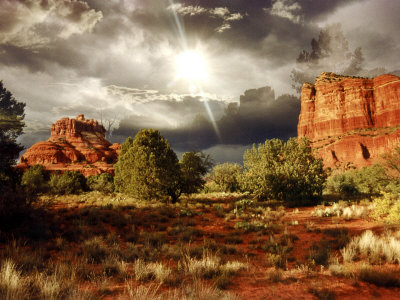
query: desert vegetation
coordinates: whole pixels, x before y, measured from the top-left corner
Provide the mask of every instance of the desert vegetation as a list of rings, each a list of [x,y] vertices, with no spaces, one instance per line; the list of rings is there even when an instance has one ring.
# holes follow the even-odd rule
[[[12,145],[15,152],[2,160],[0,207],[0,299],[13,299],[258,299],[293,298],[301,294],[308,298],[333,299],[356,294],[362,298],[396,296],[399,290],[400,258],[400,220],[398,162],[398,149],[386,156],[385,164],[355,169],[349,167],[332,170],[323,169],[322,161],[314,156],[307,139],[271,140],[255,146],[244,154],[244,165],[229,163],[215,165],[209,156],[197,151],[185,152],[180,160],[160,132],[152,129],[141,130],[134,138],[128,138],[123,145],[114,176],[106,173],[86,178],[78,172],[50,173],[38,164],[19,174],[12,166],[20,148],[16,141],[23,125],[23,107],[2,87],[7,102],[1,104],[17,111],[8,131],[3,129],[1,142]]]

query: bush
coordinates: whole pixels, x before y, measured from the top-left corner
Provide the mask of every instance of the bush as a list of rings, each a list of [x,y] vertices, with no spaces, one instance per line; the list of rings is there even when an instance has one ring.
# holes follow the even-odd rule
[[[93,176],[89,176],[87,179],[87,186],[90,190],[95,191],[97,191],[105,193],[113,193],[114,191],[114,178],[111,174],[107,173],[103,173],[98,175]]]
[[[61,175],[55,174],[51,175],[49,184],[52,193],[57,194],[75,194],[83,192],[86,188],[86,178],[80,173],[76,171],[67,171]]]
[[[239,190],[239,179],[241,174],[242,168],[239,164],[235,163],[222,163],[224,164],[219,164],[214,167],[211,174],[211,179],[219,186],[222,191],[227,192],[234,192]]]
[[[29,193],[38,194],[36,193],[44,192],[48,189],[48,185],[49,175],[42,165],[35,165],[33,166],[32,166],[26,171],[24,173],[21,180],[21,184],[26,190]]]
[[[118,161],[115,166],[115,186],[118,191],[129,194],[138,198],[150,199],[155,198],[171,197],[173,202],[177,200],[181,193],[180,185],[181,173],[177,157],[166,139],[164,139],[158,130],[146,129],[138,132],[134,139],[128,138],[122,146]]]
[[[331,193],[343,194],[348,195],[353,195],[362,193],[365,194],[379,194],[381,191],[388,190],[391,179],[388,175],[386,169],[382,166],[376,163],[376,165],[360,168],[362,169],[354,169],[341,173],[335,174],[328,179],[327,184],[327,191]]]
[[[323,161],[314,157],[308,140],[304,138],[299,141],[295,138],[291,138],[286,143],[278,139],[266,140],[265,144],[260,144],[257,149],[254,145],[252,149],[246,151],[244,155],[244,168],[242,185],[244,189],[253,193],[259,198],[276,199],[298,204],[308,204],[309,201],[319,198],[322,194],[323,187],[327,176],[323,168]]]
[[[332,193],[343,194],[349,196],[347,195],[352,195],[359,194],[359,190],[357,188],[353,178],[351,174],[347,173],[343,173],[339,174],[336,174],[329,178],[327,182],[327,190]]]
[[[182,175],[181,180],[181,189],[183,193],[191,194],[197,192],[204,187],[205,182],[203,177],[207,172],[212,165],[212,161],[209,156],[202,153],[202,152],[191,151],[183,154],[182,158],[180,162],[180,167]]]
[[[382,196],[374,198],[373,202],[374,206],[373,215],[376,219],[381,219],[385,221],[390,224],[400,224],[400,203],[399,194],[387,193],[383,193]]]

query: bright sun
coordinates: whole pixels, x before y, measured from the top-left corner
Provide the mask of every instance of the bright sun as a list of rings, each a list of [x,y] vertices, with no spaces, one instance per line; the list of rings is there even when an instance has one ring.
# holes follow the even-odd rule
[[[182,78],[191,81],[203,81],[207,78],[206,62],[203,56],[199,52],[195,51],[185,51],[178,56],[176,60],[177,69],[178,73],[178,78]]]

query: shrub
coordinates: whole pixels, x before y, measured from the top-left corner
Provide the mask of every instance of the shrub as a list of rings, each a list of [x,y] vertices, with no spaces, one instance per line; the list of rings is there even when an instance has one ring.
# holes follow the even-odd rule
[[[132,195],[138,198],[150,199],[155,198],[171,197],[173,202],[177,201],[181,193],[180,187],[181,171],[178,162],[177,156],[170,146],[167,140],[162,136],[158,130],[146,129],[138,132],[134,139],[128,138],[122,146],[118,161],[115,166],[115,186],[118,191]]]
[[[386,169],[382,166],[378,164],[375,165],[361,168],[362,169],[352,169],[345,172],[335,174],[328,179],[326,188],[328,192],[332,193],[348,195],[365,194],[378,194],[382,191],[388,189],[390,184],[391,180],[387,173]]]
[[[21,184],[26,190],[27,192],[35,194],[37,193],[44,192],[48,189],[48,185],[49,175],[42,165],[35,165],[33,166],[32,166],[22,175]]]
[[[114,191],[114,178],[111,174],[107,173],[103,173],[98,175],[88,177],[87,180],[87,185],[90,190],[103,192],[104,193],[113,193]]]
[[[67,171],[61,175],[55,174],[51,175],[49,184],[51,189],[52,193],[57,194],[75,194],[83,192],[86,188],[86,178],[80,173],[76,171]]]
[[[377,286],[388,287],[400,287],[400,283],[399,274],[396,272],[388,270],[383,271],[376,268],[377,267],[372,267],[368,265],[363,265],[358,272],[358,278],[363,281],[374,284]]]
[[[310,201],[315,200],[322,195],[322,191],[327,175],[323,168],[323,161],[314,157],[308,140],[304,138],[299,141],[297,138],[291,138],[286,143],[281,140],[276,139],[268,140],[265,143],[246,151],[244,155],[244,161],[243,184],[244,189],[253,193],[259,198],[276,199],[298,204],[306,204]]]
[[[239,164],[235,163],[222,163],[224,164],[219,164],[214,167],[211,173],[211,179],[219,186],[222,191],[227,192],[234,192],[239,190],[239,178],[241,174],[242,168]]]
[[[347,195],[352,195],[357,194],[360,192],[357,188],[353,178],[351,174],[347,173],[343,173],[339,174],[336,174],[329,178],[327,182],[327,190],[330,192]]]
[[[203,177],[211,167],[213,163],[209,156],[201,152],[191,151],[183,154],[181,161],[179,163],[182,175],[181,182],[180,182],[182,192],[187,194],[196,193],[204,187],[205,181]]]
[[[400,224],[400,205],[399,194],[383,193],[382,196],[374,198],[373,203],[374,207],[373,212],[373,216],[377,219],[381,219],[385,221],[390,224]]]

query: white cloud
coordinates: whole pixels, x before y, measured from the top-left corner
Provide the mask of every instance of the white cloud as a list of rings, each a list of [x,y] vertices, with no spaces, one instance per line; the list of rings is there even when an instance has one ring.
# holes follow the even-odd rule
[[[28,0],[24,1],[20,0],[4,0],[0,2],[0,44],[5,44],[28,48],[39,48],[49,43],[55,39],[67,39],[74,34],[81,34],[85,32],[91,32],[96,24],[103,17],[102,12],[97,12],[89,7],[87,3],[81,1],[63,0]]]
[[[301,7],[299,3],[296,2],[289,4],[293,1],[287,0],[275,0],[271,9],[264,9],[268,11],[269,11],[271,15],[279,16],[279,17],[288,19],[290,20],[294,23],[298,24],[301,22],[301,18],[299,14],[300,10],[301,12]]]
[[[174,11],[183,16],[190,15],[190,16],[203,15],[207,15],[214,18],[219,18],[223,20],[223,22],[220,26],[216,28],[216,32],[221,33],[231,28],[230,22],[237,21],[243,19],[243,15],[240,13],[231,13],[227,7],[218,7],[211,9],[207,9],[200,6],[185,6],[181,4],[172,4],[166,8],[169,10]]]

